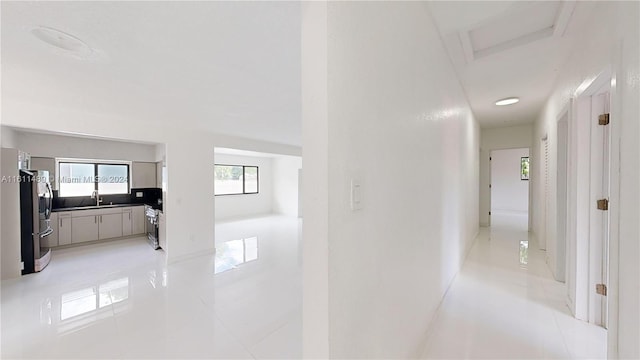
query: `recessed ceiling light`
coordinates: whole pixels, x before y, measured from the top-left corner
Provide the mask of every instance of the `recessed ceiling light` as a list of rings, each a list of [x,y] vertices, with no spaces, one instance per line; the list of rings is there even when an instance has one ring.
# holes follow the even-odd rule
[[[31,32],[35,37],[44,42],[59,49],[72,56],[80,58],[87,58],[93,53],[93,49],[86,43],[74,36],[56,29],[48,27],[41,26],[32,29]]]
[[[501,106],[509,105],[514,104],[519,102],[521,100],[517,97],[510,97],[508,98],[502,99],[495,102],[496,105]]]

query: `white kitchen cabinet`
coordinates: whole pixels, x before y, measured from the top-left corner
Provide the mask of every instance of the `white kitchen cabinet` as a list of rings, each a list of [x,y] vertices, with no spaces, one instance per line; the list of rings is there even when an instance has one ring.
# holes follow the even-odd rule
[[[132,208],[132,225],[133,229],[132,230],[134,235],[143,234],[146,232],[146,225],[145,206],[137,206]]]
[[[132,206],[128,207],[105,208],[69,211],[63,211],[52,213],[51,223],[54,233],[43,240],[43,247],[51,247],[81,243],[98,240],[114,239],[134,235],[141,235],[146,233],[146,218],[144,212],[144,206]]]
[[[90,241],[98,240],[99,236],[98,234],[99,228],[98,219],[99,215],[95,215],[91,216],[87,216],[71,217],[71,235],[72,243],[78,243]]]
[[[131,171],[132,181],[131,188],[156,188],[156,163],[142,162],[133,162]]]
[[[157,162],[156,165],[156,187],[158,188],[162,188],[162,177],[163,177],[162,173],[163,163],[161,162]]]
[[[41,246],[46,248],[58,246],[58,216],[56,212],[51,213],[50,220],[50,225],[53,231],[51,234],[41,239]],[[45,229],[41,229],[42,232]]]
[[[122,214],[122,236],[129,236],[133,234],[133,229],[132,222],[133,224],[132,212],[132,208],[124,208]]]
[[[97,216],[99,217],[98,225],[99,223],[99,232],[98,230],[99,239],[107,239],[119,237],[123,237],[122,211],[118,213],[114,213],[101,215]]]
[[[72,220],[71,213],[67,212],[57,214],[58,219],[57,222],[57,226],[52,223],[52,227],[57,227],[57,232],[58,244],[59,246],[63,245],[67,245],[72,243]]]

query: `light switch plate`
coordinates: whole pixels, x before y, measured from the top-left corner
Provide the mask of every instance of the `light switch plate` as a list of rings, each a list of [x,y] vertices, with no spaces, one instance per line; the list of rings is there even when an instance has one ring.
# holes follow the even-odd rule
[[[144,196],[143,193],[144,192],[136,192],[136,197],[138,198],[142,198]]]
[[[362,200],[362,187],[359,181],[351,179],[351,207],[352,211],[354,211],[362,209],[363,205]]]

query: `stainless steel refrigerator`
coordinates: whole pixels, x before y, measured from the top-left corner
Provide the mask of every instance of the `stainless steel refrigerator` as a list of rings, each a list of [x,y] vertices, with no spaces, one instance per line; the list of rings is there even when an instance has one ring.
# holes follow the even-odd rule
[[[53,194],[50,182],[48,171],[36,170],[19,170],[20,192],[21,251],[23,265],[22,275],[41,271],[49,264],[51,253],[50,249],[41,247],[41,240],[50,235],[53,231],[50,222],[53,200]]]

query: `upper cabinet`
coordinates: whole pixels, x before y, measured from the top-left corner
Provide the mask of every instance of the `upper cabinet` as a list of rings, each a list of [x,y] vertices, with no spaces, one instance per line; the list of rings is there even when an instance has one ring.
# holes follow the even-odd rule
[[[163,182],[162,175],[162,169],[163,165],[162,162],[157,162],[156,165],[156,187],[158,188],[162,188],[162,180]]]
[[[156,172],[156,163],[148,162],[133,162],[131,171],[132,181],[131,188],[153,188],[157,187]]]

